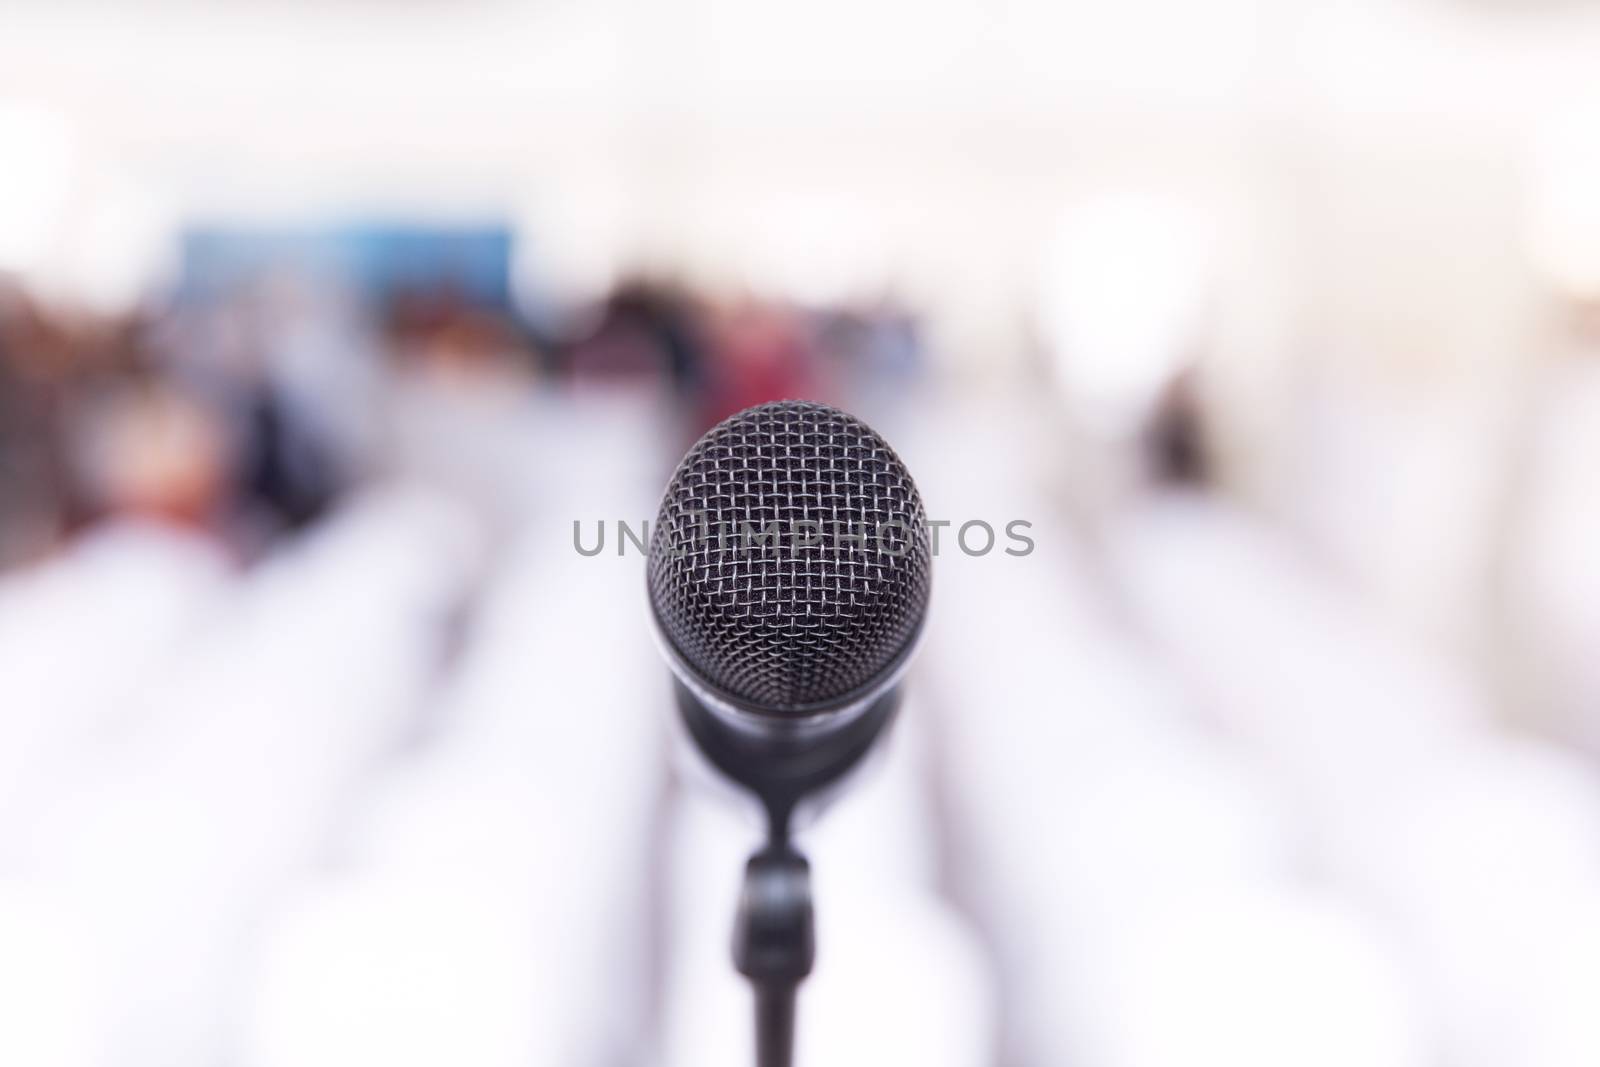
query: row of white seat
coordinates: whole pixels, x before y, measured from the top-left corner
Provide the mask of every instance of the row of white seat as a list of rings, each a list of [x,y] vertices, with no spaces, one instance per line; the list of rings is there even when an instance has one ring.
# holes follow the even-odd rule
[[[480,524],[439,491],[384,491],[358,501],[308,540],[242,577],[198,543],[142,528],[101,532],[51,566],[0,586],[0,924],[18,950],[0,957],[0,991],[25,1023],[0,1029],[0,1062],[188,1065],[233,1059],[254,1067],[359,1062],[736,1064],[748,1058],[750,1005],[726,953],[740,869],[758,835],[747,808],[708,790],[671,722],[665,674],[648,642],[639,557],[573,552],[570,521],[648,516],[659,484],[649,423],[623,413],[548,427],[581,463],[540,468],[536,521],[484,571]],[[1596,983],[1600,804],[1587,768],[1557,749],[1497,731],[1469,677],[1421,658],[1275,539],[1208,502],[1170,500],[1129,509],[1095,553],[1083,550],[1027,465],[1023,423],[948,423],[960,438],[898,435],[938,518],[1033,519],[1038,548],[1027,558],[941,552],[930,632],[892,742],[855,792],[806,834],[818,881],[820,967],[803,994],[802,1063],[877,1059],[962,1067],[995,1061],[1123,1067],[1263,1063],[1562,1067],[1595,1061],[1596,1032],[1578,997]],[[488,574],[461,652],[441,673],[466,596]]]
[[[1600,1060],[1600,1027],[1576,991],[1600,983],[1600,786],[1586,760],[1572,751],[1498,724],[1483,695],[1486,680],[1378,625],[1328,577],[1250,523],[1206,501],[1173,499],[1142,509],[1120,530],[1117,570],[1162,653],[1237,741],[1272,770],[1281,799],[1298,821],[1305,864],[1313,875],[1386,925],[1393,951],[1417,986],[1424,1029],[1444,1062],[1470,1066],[1512,1063],[1557,1067]]]
[[[967,858],[957,885],[999,952],[1009,1061],[1105,1065],[1248,1063],[1521,1064],[1555,1067],[1595,1061],[1599,1035],[1573,991],[1593,985],[1599,803],[1590,769],[1568,752],[1494,727],[1477,678],[1429,658],[1271,534],[1210,499],[1130,494],[1087,522],[1072,524],[1040,489],[1038,427],[1017,418],[966,424],[958,447],[941,434],[924,490],[978,514],[1036,518],[1038,550],[1020,560],[945,554],[921,683],[938,691],[936,723],[954,848]]]
[[[104,531],[14,590],[2,610],[26,635],[0,644],[35,672],[32,685],[8,695],[5,730],[25,726],[8,785],[17,817],[7,832],[4,883],[28,899],[47,901],[67,939],[59,956],[76,976],[71,1008],[39,1015],[71,1019],[70,1034],[58,1035],[62,1053],[98,1063],[212,1063],[224,1053],[250,963],[252,936],[290,876],[321,856],[330,819],[352,787],[400,737],[433,662],[443,614],[459,593],[462,526],[454,512],[434,499],[397,492],[366,498],[319,535],[245,578],[230,577],[206,548],[175,534],[145,529]],[[53,1057],[35,1048],[9,1062],[51,1062]],[[7,956],[6,966],[24,968],[41,962]]]
[[[508,484],[521,481],[528,519],[492,558],[455,664],[430,701],[431,716],[413,745],[375,770],[339,837],[337,860],[301,878],[289,905],[269,931],[258,985],[247,997],[243,1061],[253,1067],[309,1067],[347,1063],[517,1065],[642,1063],[650,1054],[661,963],[657,925],[667,790],[665,681],[643,624],[641,559],[581,556],[572,548],[572,522],[630,518],[660,490],[648,416],[626,409],[590,408],[584,418],[558,408],[542,409],[524,452],[508,444],[501,462]]]

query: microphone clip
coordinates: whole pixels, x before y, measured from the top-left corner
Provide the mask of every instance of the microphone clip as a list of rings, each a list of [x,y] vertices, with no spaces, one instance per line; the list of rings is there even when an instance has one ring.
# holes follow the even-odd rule
[[[784,731],[752,732],[732,724],[707,707],[682,681],[674,681],[679,715],[696,748],[718,772],[757,797],[767,814],[769,845],[788,848],[794,812],[803,800],[821,798],[857,767],[891,723],[900,705],[900,687],[892,686],[859,713],[846,718],[838,724],[793,735]]]

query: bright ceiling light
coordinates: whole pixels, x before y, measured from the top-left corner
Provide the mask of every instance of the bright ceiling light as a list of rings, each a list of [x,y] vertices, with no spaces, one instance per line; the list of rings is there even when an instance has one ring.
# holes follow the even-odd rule
[[[1548,121],[1534,141],[1528,168],[1529,194],[1526,240],[1529,257],[1535,269],[1558,290],[1574,298],[1586,300],[1600,299],[1600,194],[1600,99],[1573,104]]]
[[[49,250],[66,209],[77,162],[77,148],[68,122],[56,112],[29,102],[0,100],[0,271],[28,272],[36,268]]]
[[[1040,299],[1043,329],[1053,350],[1061,384],[1071,402],[1093,419],[1123,424],[1149,403],[1189,353],[1203,314],[1209,279],[1209,240],[1202,222],[1184,204],[1164,197],[1137,193],[1118,193],[1085,200],[1064,214],[1046,254]]]

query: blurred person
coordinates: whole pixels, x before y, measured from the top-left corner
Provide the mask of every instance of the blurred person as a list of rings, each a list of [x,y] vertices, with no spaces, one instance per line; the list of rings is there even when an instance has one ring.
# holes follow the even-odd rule
[[[94,518],[104,503],[94,498],[98,488],[87,485],[80,448],[97,412],[96,402],[110,390],[150,370],[146,340],[149,323],[138,314],[121,317],[94,316],[47,305],[19,288],[0,292],[0,505],[0,559],[38,556]]]
[[[257,293],[243,288],[219,300],[174,304],[157,317],[147,330],[139,372],[132,381],[148,386],[152,383],[182,395],[188,403],[203,410],[216,429],[226,464],[219,493],[219,524],[235,548],[248,558],[262,555],[281,535],[298,532],[326,514],[335,497],[349,486],[359,466],[338,449],[325,428],[330,420],[304,398],[316,391],[292,380],[281,369],[284,361],[273,339],[276,330],[293,328],[262,312]],[[318,403],[326,409],[343,402],[358,408],[361,399],[330,388]],[[322,353],[338,363],[348,352]]]
[[[1594,458],[1600,453],[1600,301],[1574,308],[1576,344],[1567,357],[1539,370],[1526,408],[1523,455],[1506,509],[1500,592],[1505,616],[1502,630],[1514,675],[1513,688],[1531,724],[1596,754],[1600,752],[1600,671],[1592,651],[1600,634],[1600,507],[1593,489]]]
[[[300,421],[298,409],[279,391],[263,384],[245,398],[246,409],[239,429],[243,439],[239,470],[240,489],[263,534],[303,529],[327,512],[340,488],[327,447]]]
[[[766,402],[787,399],[825,399],[828,393],[814,347],[799,316],[790,307],[748,298],[724,308],[712,316],[713,360],[696,433],[746,408]]]
[[[1197,369],[1191,365],[1174,377],[1163,390],[1145,430],[1142,445],[1151,477],[1158,483],[1200,486],[1209,484],[1214,474],[1212,461],[1208,451],[1205,411],[1199,390]]]
[[[212,414],[181,391],[160,382],[147,382],[117,389],[91,406],[82,433],[82,458],[86,487],[98,511],[104,515],[134,517],[200,530],[217,525],[227,488],[229,459],[223,431]]]
[[[594,329],[570,348],[565,359],[565,369],[578,383],[624,380],[666,381],[678,393],[689,393],[703,386],[705,352],[691,302],[684,294],[671,285],[640,278],[620,283],[604,302]]]
[[[344,280],[286,270],[268,275],[251,302],[252,321],[266,376],[278,396],[297,412],[306,436],[314,438],[327,453],[333,481],[347,481],[368,472],[374,460],[378,395],[383,367],[381,338],[369,304]]]
[[[821,358],[838,365],[838,374],[865,388],[879,383],[901,384],[922,374],[925,369],[925,351],[918,317],[889,297],[876,301],[821,309],[815,313],[814,331]]]
[[[534,357],[510,322],[495,312],[468,307],[447,290],[404,293],[390,308],[389,333],[394,369],[384,400],[385,447],[383,473],[416,480],[443,490],[489,523],[498,542],[511,535],[526,513],[531,490],[526,474],[533,461]]]
[[[39,555],[59,536],[64,519],[64,458],[59,446],[60,366],[48,353],[38,311],[18,288],[0,288],[0,567]]]
[[[248,295],[249,330],[259,374],[244,384],[240,425],[245,435],[242,476],[246,489],[278,529],[297,531],[322,516],[336,497],[370,472],[376,463],[381,354],[372,318],[346,284],[300,272],[282,271],[269,274]]]

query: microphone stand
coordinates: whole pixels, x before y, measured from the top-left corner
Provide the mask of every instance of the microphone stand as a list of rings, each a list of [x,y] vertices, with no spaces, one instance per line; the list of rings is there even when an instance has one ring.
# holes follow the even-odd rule
[[[734,933],[733,954],[736,968],[749,979],[755,992],[757,1067],[793,1067],[796,1003],[799,984],[810,973],[815,957],[814,919],[807,859],[786,843],[770,843],[748,860]]]
[[[712,715],[680,681],[676,686],[680,716],[699,749],[718,770],[754,794],[767,812],[767,842],[748,859],[733,937],[734,966],[751,981],[755,996],[756,1067],[792,1067],[794,1059],[796,1004],[799,985],[810,973],[815,959],[815,930],[809,863],[791,842],[791,822],[796,806],[807,797],[834,785],[859,763],[892,720],[901,701],[898,686],[889,690],[839,728],[814,735],[758,735],[735,729]]]

